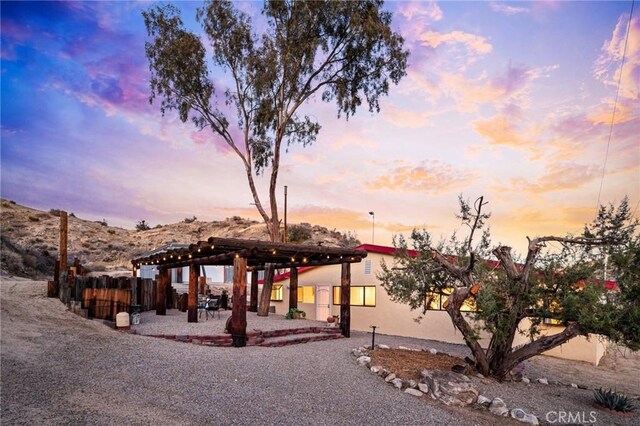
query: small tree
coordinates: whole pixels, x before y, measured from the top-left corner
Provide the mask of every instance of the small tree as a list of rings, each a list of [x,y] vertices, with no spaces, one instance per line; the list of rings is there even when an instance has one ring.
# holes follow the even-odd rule
[[[139,231],[145,231],[150,229],[150,227],[145,220],[140,220],[136,225],[136,230]]]
[[[319,96],[324,102],[336,102],[339,114],[353,115],[365,99],[371,112],[380,110],[379,98],[388,93],[389,82],[397,83],[405,74],[408,52],[403,49],[403,38],[391,30],[391,13],[382,11],[382,0],[354,1],[313,1],[265,1],[262,11],[268,25],[261,34],[256,34],[249,16],[235,8],[230,1],[212,1],[199,8],[196,16],[209,40],[214,63],[231,77],[231,88],[216,87],[209,77],[210,72],[205,56],[206,50],[199,36],[185,30],[177,8],[170,5],[154,7],[143,13],[145,24],[151,40],[145,47],[151,73],[151,101],[161,98],[160,109],[162,114],[175,109],[183,123],[190,119],[199,130],[210,129],[213,135],[223,140],[239,158],[243,164],[255,205],[267,226],[271,241],[281,241],[276,191],[282,145],[300,144],[306,146],[315,142],[321,126],[312,116],[301,114],[301,108],[307,101]],[[264,207],[256,188],[254,177],[270,169],[268,209]],[[258,314],[267,316],[273,273],[272,268],[267,268]],[[231,106],[232,113],[219,105]]]
[[[527,254],[523,263],[516,263],[508,246],[491,247],[489,230],[482,230],[489,215],[481,212],[485,204],[481,196],[472,206],[460,197],[460,220],[471,230],[465,240],[458,240],[455,234],[448,240],[434,245],[428,231],[412,231],[412,252],[403,236],[393,240],[397,251],[393,267],[383,263],[378,277],[393,300],[409,304],[412,309],[422,309],[423,316],[437,298],[445,299],[443,306],[473,354],[475,367],[484,375],[491,375],[502,381],[519,362],[560,345],[577,336],[598,333],[635,350],[640,348],[640,318],[638,272],[638,238],[632,238],[637,222],[631,220],[626,198],[617,208],[600,209],[598,216],[591,226],[586,226],[583,236],[547,236],[529,239]],[[603,281],[595,278],[603,267],[602,259],[592,253],[595,247],[612,254],[615,274],[621,278],[618,292],[607,291]],[[560,332],[552,335],[541,335],[540,325],[545,318],[552,318],[566,327]],[[518,330],[529,337],[529,342],[518,347],[512,347]],[[486,331],[491,337],[484,350],[479,343],[479,331]],[[542,253],[547,244],[558,243],[561,247],[550,253]],[[469,317],[462,314],[465,306],[476,307],[476,312]],[[482,229],[478,243],[474,244],[474,236]],[[520,331],[526,318],[529,326]]]

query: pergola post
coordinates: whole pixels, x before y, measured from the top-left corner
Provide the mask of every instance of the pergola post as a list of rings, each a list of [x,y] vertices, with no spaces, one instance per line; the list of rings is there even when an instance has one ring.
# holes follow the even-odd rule
[[[298,309],[298,270],[296,266],[291,266],[290,271],[290,278],[289,301],[289,309]]]
[[[246,291],[247,259],[243,257],[237,257],[234,259],[233,288],[233,298],[231,322],[229,327],[232,337],[232,343],[234,347],[242,347],[246,346],[246,327],[247,323],[246,316]]]
[[[341,282],[341,296],[340,319],[340,325],[343,337],[350,337],[350,286],[351,282],[350,263],[342,263]]]
[[[166,283],[167,279],[166,275],[167,269],[161,268],[157,276],[156,307],[156,315],[166,315]]]
[[[200,265],[196,264],[191,264],[189,267],[189,276],[188,299],[188,323],[198,323],[197,312],[197,307],[198,281],[200,270]]]
[[[59,273],[67,273],[67,257],[68,235],[68,215],[66,211],[60,211],[60,236],[59,259]]]
[[[258,270],[253,269],[251,275],[251,288],[250,301],[249,312],[257,312],[258,308]]]

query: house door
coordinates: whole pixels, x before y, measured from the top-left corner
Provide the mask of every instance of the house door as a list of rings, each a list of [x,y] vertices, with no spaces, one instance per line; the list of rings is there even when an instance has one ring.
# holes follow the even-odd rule
[[[317,286],[316,291],[316,320],[325,321],[330,314],[331,310],[330,297],[330,286]]]

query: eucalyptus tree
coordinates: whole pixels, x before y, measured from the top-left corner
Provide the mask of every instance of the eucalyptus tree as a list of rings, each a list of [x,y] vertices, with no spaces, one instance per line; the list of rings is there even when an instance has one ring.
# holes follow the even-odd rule
[[[281,241],[276,191],[282,151],[295,144],[306,146],[315,142],[321,127],[316,118],[303,112],[305,103],[316,98],[336,104],[338,116],[351,117],[365,101],[370,112],[380,112],[380,98],[388,94],[390,83],[397,84],[406,73],[408,52],[403,47],[404,39],[391,29],[392,13],[382,10],[383,2],[379,0],[359,1],[326,1],[266,1],[262,8],[262,19],[267,25],[254,25],[251,17],[227,1],[207,1],[197,12],[196,17],[204,31],[203,38],[185,28],[178,9],[171,5],[155,6],[142,13],[150,40],[145,47],[151,73],[150,86],[150,103],[159,100],[162,114],[175,110],[183,122],[191,121],[198,130],[209,129],[213,137],[222,139],[239,158],[245,171],[255,206],[266,224],[271,241]],[[266,314],[273,272],[268,267],[259,313]],[[268,197],[265,204],[256,187],[256,176],[269,173]],[[231,82],[225,87],[218,83],[221,72]],[[209,51],[213,61],[206,59]]]
[[[640,239],[634,232],[639,222],[632,218],[626,198],[616,207],[601,208],[592,224],[585,226],[582,236],[541,236],[528,240],[526,257],[520,262],[509,246],[491,244],[490,233],[485,224],[490,215],[482,211],[486,203],[481,196],[472,206],[461,197],[459,218],[469,229],[469,233],[462,241],[455,235],[436,244],[427,230],[411,232],[410,243],[402,236],[394,240],[396,254],[392,265],[382,264],[378,277],[391,298],[425,314],[439,300],[460,333],[473,356],[470,361],[479,372],[503,380],[516,365],[531,357],[558,346],[580,335],[598,334],[636,350],[640,349]],[[604,265],[602,253],[610,255],[609,276],[617,279],[617,289],[612,290],[602,278]],[[556,333],[542,333],[542,322],[549,318],[563,327]],[[512,345],[517,333],[526,334],[527,342],[516,347]],[[490,339],[481,346],[481,332],[487,333]]]

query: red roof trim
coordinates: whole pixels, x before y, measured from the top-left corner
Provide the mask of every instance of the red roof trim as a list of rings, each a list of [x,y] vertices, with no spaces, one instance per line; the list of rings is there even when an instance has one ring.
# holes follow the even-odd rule
[[[397,249],[393,247],[368,244],[363,244],[354,248],[358,250],[364,250],[370,253],[393,255],[396,253]],[[608,280],[604,282],[604,287],[609,290],[618,290],[617,282]],[[274,276],[274,282],[284,281],[290,277],[290,272],[286,272]],[[298,275],[312,269],[317,268],[317,266],[298,267]],[[486,260],[490,267],[499,267],[500,262],[493,260]],[[415,257],[419,254],[414,250],[408,249],[407,252],[410,256]],[[263,284],[265,280],[259,280],[258,283]],[[450,260],[455,261],[455,257],[453,255]],[[521,267],[523,265],[517,265]]]

